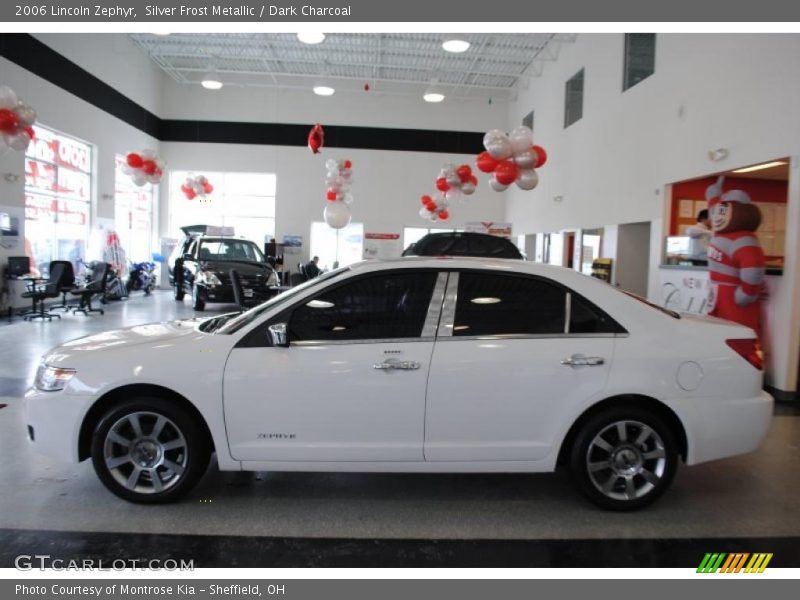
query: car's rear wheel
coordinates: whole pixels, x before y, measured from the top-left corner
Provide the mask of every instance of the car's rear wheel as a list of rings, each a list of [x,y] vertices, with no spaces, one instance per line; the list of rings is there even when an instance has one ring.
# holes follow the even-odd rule
[[[163,399],[143,397],[126,401],[110,409],[99,421],[93,434],[91,451],[94,468],[101,481],[111,492],[128,501],[139,503],[161,503],[176,500],[192,488],[207,469],[210,457],[210,445],[203,428],[194,417],[178,406],[168,404]]]
[[[615,408],[598,414],[585,423],[578,433],[571,455],[571,470],[578,487],[594,503],[604,508],[614,510],[633,510],[644,507],[654,501],[667,489],[677,469],[679,453],[674,434],[659,416],[647,410],[632,408]]]
[[[195,311],[204,311],[206,302],[203,296],[202,291],[199,286],[195,284],[192,287],[192,306]]]

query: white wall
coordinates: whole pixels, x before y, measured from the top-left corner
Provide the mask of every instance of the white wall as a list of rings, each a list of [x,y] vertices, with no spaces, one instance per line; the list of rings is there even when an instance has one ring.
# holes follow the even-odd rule
[[[784,390],[796,389],[800,328],[800,239],[800,180],[797,167],[800,148],[800,73],[794,64],[800,52],[800,34],[740,35],[659,34],[657,38],[655,75],[622,93],[624,34],[581,34],[575,43],[563,45],[558,61],[551,63],[510,108],[509,127],[516,126],[530,110],[535,110],[535,141],[546,148],[551,160],[540,172],[540,185],[532,192],[508,191],[507,217],[521,234],[603,226],[640,221],[652,221],[649,295],[655,298],[664,221],[667,184],[778,157],[792,156],[784,275],[771,303],[779,322],[773,342],[771,383]],[[563,127],[565,81],[585,67],[583,118],[568,128]],[[729,149],[728,159],[712,164],[706,152],[721,147]],[[552,202],[555,195],[563,195],[563,203]]]
[[[276,238],[279,242],[284,234],[302,234],[304,241],[303,253],[298,259],[307,260],[311,221],[323,221],[322,214],[325,207],[324,164],[328,157],[353,160],[353,221],[364,223],[365,232],[402,233],[405,226],[423,227],[428,226],[417,214],[421,206],[419,196],[434,191],[433,183],[440,167],[445,161],[466,162],[473,157],[467,156],[387,151],[332,149],[315,156],[306,148],[223,144],[206,144],[166,142],[161,144],[161,151],[170,168],[178,170],[212,171],[268,172],[277,174],[276,217]],[[463,203],[451,207],[451,218],[446,226],[462,228],[465,221],[501,221],[504,213],[503,203],[486,186],[482,186]],[[176,235],[168,230],[168,215],[165,201],[161,216],[162,236]],[[167,182],[162,185],[162,197],[167,198]]]

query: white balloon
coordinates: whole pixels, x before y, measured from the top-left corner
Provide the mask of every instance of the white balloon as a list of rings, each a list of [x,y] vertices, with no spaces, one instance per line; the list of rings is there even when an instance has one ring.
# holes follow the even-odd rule
[[[157,156],[156,152],[154,150],[150,149],[147,149],[143,150],[139,153],[142,158],[146,160],[155,160]]]
[[[486,150],[491,156],[497,160],[505,160],[513,155],[513,149],[510,140],[506,137],[491,140],[490,143],[486,145]]]
[[[121,168],[122,172],[126,175],[130,175],[133,173],[133,169],[126,163],[123,163],[122,167]]]
[[[6,86],[0,86],[0,108],[12,109],[16,107],[18,103],[18,99],[14,91],[10,87]]]
[[[510,186],[502,184],[499,182],[493,177],[489,180],[490,187],[495,191],[500,192],[505,190]]]
[[[37,114],[33,108],[21,102],[13,109],[21,126],[26,127],[32,126],[36,120]]]
[[[160,176],[154,173],[153,174],[147,175],[146,176],[146,181],[149,183],[154,184],[158,184],[160,181]]]
[[[461,190],[464,195],[470,195],[474,192],[476,188],[470,181],[463,183],[461,187]]]
[[[423,206],[418,213],[421,218],[428,219],[430,214],[430,211],[424,206]]]
[[[350,223],[351,217],[351,213],[349,207],[343,201],[337,200],[338,201],[328,202],[323,214],[325,222],[333,229],[341,229],[345,227]]]
[[[531,129],[524,125],[516,128],[512,131],[509,137],[514,153],[516,154],[530,149],[533,142],[533,135]]]
[[[461,189],[453,187],[445,193],[445,199],[449,202],[457,202],[463,199],[463,195]]]
[[[31,140],[29,134],[25,131],[20,131],[19,133],[5,136],[5,141],[12,149],[20,151],[26,150]]]
[[[498,139],[507,137],[505,131],[498,129],[493,129],[488,131],[485,135],[483,139],[483,143],[484,147],[488,150],[488,144]]]
[[[154,161],[156,164],[156,166],[158,170],[162,171],[165,169],[166,163],[163,159],[158,158]]]
[[[352,204],[354,199],[352,193],[348,192],[346,192],[345,194],[344,192],[342,199],[345,203],[349,205]]]
[[[147,182],[147,175],[140,170],[136,170],[133,172],[132,179],[133,183],[138,186],[144,186]]]
[[[523,170],[535,168],[538,156],[529,146],[528,149],[514,154],[514,160],[518,167]]]
[[[334,159],[330,158],[326,160],[325,165],[328,170],[331,170],[338,169],[338,162]]]
[[[534,189],[538,183],[538,175],[534,169],[527,169],[519,171],[516,183],[520,189],[528,191]]]

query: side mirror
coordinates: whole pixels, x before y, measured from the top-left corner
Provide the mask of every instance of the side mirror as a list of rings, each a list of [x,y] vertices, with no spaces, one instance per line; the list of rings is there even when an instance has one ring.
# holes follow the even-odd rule
[[[268,334],[273,346],[278,347],[289,347],[289,342],[288,338],[287,325],[286,323],[276,323],[268,326]]]

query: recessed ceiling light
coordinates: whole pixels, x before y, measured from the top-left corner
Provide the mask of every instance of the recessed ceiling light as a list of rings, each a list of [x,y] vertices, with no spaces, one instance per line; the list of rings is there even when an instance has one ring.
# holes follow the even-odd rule
[[[453,53],[462,53],[468,50],[470,46],[470,42],[466,40],[459,37],[447,37],[442,43],[442,47],[445,51]]]
[[[307,44],[318,44],[322,42],[326,37],[324,33],[320,32],[312,32],[307,31],[303,32],[297,32],[297,39],[301,42]]]
[[[747,173],[779,166],[787,165],[787,162],[783,161],[773,161],[757,165],[734,170],[731,172],[736,173]]]
[[[201,82],[202,87],[209,90],[218,90],[222,88],[223,84],[219,77],[210,73],[205,76]]]
[[[427,102],[434,103],[442,102],[445,98],[445,95],[437,91],[429,90],[423,95],[423,99]]]
[[[471,303],[482,305],[495,304],[500,303],[502,299],[495,297],[477,297],[470,300]]]
[[[332,96],[335,92],[335,88],[327,84],[315,84],[313,88],[313,92],[318,95],[323,96]]]

